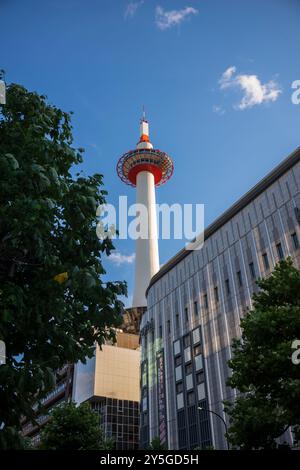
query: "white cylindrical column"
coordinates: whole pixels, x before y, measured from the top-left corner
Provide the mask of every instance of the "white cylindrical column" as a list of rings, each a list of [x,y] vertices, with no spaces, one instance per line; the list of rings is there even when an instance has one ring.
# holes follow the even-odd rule
[[[143,205],[147,208],[148,216],[148,235],[146,239],[140,238],[136,240],[135,280],[135,284],[133,298],[133,307],[142,307],[147,305],[145,293],[152,277],[159,269],[158,235],[157,234],[157,222],[154,175],[148,171],[142,171],[137,174],[136,181],[136,202]]]

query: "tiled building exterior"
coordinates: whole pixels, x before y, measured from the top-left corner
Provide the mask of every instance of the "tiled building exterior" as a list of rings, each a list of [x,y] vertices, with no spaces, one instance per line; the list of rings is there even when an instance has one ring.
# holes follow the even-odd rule
[[[227,362],[231,355],[232,338],[240,336],[240,318],[247,308],[251,308],[252,294],[258,290],[254,280],[268,275],[281,258],[291,255],[296,266],[300,266],[300,147],[226,212],[205,230],[205,241],[202,249],[195,251],[182,250],[159,270],[151,281],[147,294],[148,310],[143,314],[141,325],[142,360],[141,365],[141,447],[145,448],[152,438],[158,436],[168,444],[169,449],[183,449],[212,446],[217,449],[225,449],[224,425],[220,419],[211,413],[199,410],[199,406],[218,413],[226,420],[222,404],[223,400],[234,399],[236,392],[225,385],[229,372]]]

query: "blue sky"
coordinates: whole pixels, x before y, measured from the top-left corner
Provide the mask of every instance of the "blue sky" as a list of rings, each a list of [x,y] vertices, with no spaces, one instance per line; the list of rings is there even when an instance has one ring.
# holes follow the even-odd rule
[[[116,203],[119,195],[128,195],[130,203],[135,201],[135,191],[118,180],[115,169],[118,156],[136,145],[141,106],[145,105],[150,125],[151,139],[155,147],[165,150],[174,158],[175,170],[172,180],[157,190],[157,202],[205,203],[205,225],[210,223],[299,145],[300,106],[291,103],[291,83],[300,78],[299,46],[300,42],[300,2],[295,0],[147,0],[141,1],[109,0],[0,0],[1,39],[0,67],[5,69],[7,82],[17,82],[48,96],[49,101],[68,111],[73,110],[75,144],[86,149],[83,169],[86,174],[103,172],[109,202]],[[118,266],[115,260],[106,262],[109,278],[127,280],[132,293],[134,241],[120,241],[115,244],[123,262]],[[165,262],[184,245],[180,240],[160,241],[160,261]]]

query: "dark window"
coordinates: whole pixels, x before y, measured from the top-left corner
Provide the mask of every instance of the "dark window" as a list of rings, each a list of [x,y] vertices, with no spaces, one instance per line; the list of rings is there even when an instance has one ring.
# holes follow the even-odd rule
[[[193,392],[189,392],[187,395],[187,402],[188,406],[194,405],[195,403],[195,393]]]
[[[298,237],[295,231],[292,235],[291,233],[291,237],[293,241],[294,247],[296,250],[299,249],[299,242]]]
[[[182,392],[183,390],[183,382],[178,382],[176,385],[176,392],[177,394]]]
[[[190,336],[189,334],[185,336],[184,335],[183,340],[184,348],[188,347],[189,345],[190,347]]]
[[[265,269],[268,270],[269,268],[269,262],[267,253],[263,253],[262,256],[264,264]]]
[[[196,380],[197,384],[203,383],[205,378],[204,376],[204,372],[203,371],[196,374]]]
[[[200,354],[201,354],[201,347],[202,346],[198,345],[194,347],[194,356],[196,356]]]
[[[184,313],[185,311],[185,321],[187,324],[189,320],[188,313],[188,308],[185,308]]]
[[[162,338],[162,325],[160,325],[159,328],[159,337]]]
[[[249,262],[249,267],[250,273],[252,278],[255,278],[256,276],[254,264],[252,261],[250,264]]]
[[[167,323],[167,333],[170,334],[171,332],[171,327],[170,320],[168,320]]]
[[[227,295],[230,295],[230,286],[229,279],[226,279],[225,282],[225,286]]]
[[[218,287],[216,287],[218,286],[214,287],[214,292],[215,302],[217,303],[219,302],[219,298]]]
[[[207,294],[204,294],[203,298],[204,304],[204,306],[207,310],[208,308],[208,299]]]
[[[242,285],[243,285],[241,271],[238,271],[237,274],[238,284],[240,288]]]
[[[185,371],[186,375],[188,375],[192,373],[192,364],[187,364],[185,367]]]
[[[175,359],[175,365],[176,367],[180,365],[181,365],[182,361],[182,357],[181,356],[177,356]]]
[[[280,242],[277,244],[276,245],[277,252],[279,259],[283,259],[284,257],[284,255],[281,243]]]
[[[177,312],[175,319],[176,325],[176,329],[180,328],[179,327],[179,315]]]
[[[198,316],[198,304],[196,300],[194,303],[194,315],[197,316]]]

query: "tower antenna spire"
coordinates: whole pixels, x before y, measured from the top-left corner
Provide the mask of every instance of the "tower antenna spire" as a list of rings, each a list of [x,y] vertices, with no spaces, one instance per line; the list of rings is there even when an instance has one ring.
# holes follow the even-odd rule
[[[145,107],[143,104],[142,111],[142,120],[145,121],[146,121],[146,116]]]

